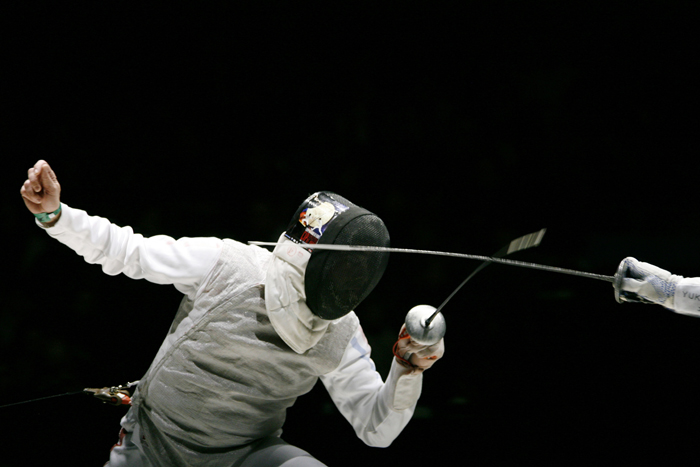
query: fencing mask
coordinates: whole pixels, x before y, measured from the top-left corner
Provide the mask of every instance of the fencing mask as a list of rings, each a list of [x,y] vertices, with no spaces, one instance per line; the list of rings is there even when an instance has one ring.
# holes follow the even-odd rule
[[[389,253],[385,252],[357,252],[318,250],[311,250],[311,254],[304,273],[304,285],[307,305],[313,314],[325,320],[335,320],[355,309],[363,299],[367,297],[380,280],[387,266]],[[302,247],[306,244],[341,244],[389,247],[389,232],[380,218],[367,210],[332,192],[320,191],[308,197],[294,215],[285,233],[285,237]]]

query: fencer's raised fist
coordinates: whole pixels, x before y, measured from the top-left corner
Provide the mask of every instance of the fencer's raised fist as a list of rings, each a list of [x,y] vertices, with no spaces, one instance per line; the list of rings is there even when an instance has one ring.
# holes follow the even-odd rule
[[[20,193],[27,207],[32,214],[48,213],[56,211],[60,205],[60,195],[61,187],[54,172],[46,161],[38,160],[35,165],[28,170],[28,176],[21,188]]]
[[[417,372],[421,372],[432,367],[433,364],[444,355],[445,347],[443,338],[438,342],[430,346],[419,344],[412,340],[407,331],[404,323],[400,331],[398,340],[394,347],[394,353],[398,362],[411,367]]]

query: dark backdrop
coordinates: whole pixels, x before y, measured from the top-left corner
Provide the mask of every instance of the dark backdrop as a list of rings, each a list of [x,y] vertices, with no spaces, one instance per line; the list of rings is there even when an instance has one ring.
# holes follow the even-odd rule
[[[646,2],[628,6],[579,2],[453,2],[429,7],[426,2],[328,4],[256,1],[254,6],[215,1],[188,4],[126,6],[120,3],[26,3],[5,12],[2,52],[2,228],[6,255],[0,328],[0,404],[92,387],[109,386],[141,378],[159,346],[181,297],[175,288],[108,276],[38,230],[17,193],[28,169],[38,158],[49,160],[63,186],[62,201],[147,235],[230,237],[239,240],[275,240],[307,193],[331,189],[382,216],[391,232],[393,246],[490,255],[517,236],[547,227],[543,245],[513,258],[612,276],[623,257],[633,256],[686,276],[700,275],[696,212],[697,57],[696,12],[681,2]],[[679,464],[697,462],[700,321],[653,306],[615,303],[610,283],[493,264],[473,279],[444,310],[448,326],[445,358],[427,373],[415,418],[389,449],[368,448],[357,439],[320,384],[289,411],[284,437],[333,467],[364,462],[449,464],[452,458],[478,465],[617,463],[661,459]],[[78,394],[0,410],[1,466],[37,465],[60,457],[73,465],[101,465],[116,438],[122,410]],[[391,346],[408,309],[419,303],[438,304],[479,264],[466,259],[393,254],[383,281],[357,310],[383,377],[389,368]]]

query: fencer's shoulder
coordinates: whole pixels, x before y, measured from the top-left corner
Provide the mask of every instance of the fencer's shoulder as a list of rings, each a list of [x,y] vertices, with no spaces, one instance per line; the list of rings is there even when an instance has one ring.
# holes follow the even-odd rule
[[[326,334],[330,339],[331,335],[333,339],[339,339],[343,341],[350,339],[353,334],[360,328],[359,320],[355,313],[352,310],[351,312],[342,317],[332,321],[328,326]]]
[[[224,246],[233,253],[247,256],[258,257],[266,259],[270,257],[273,254],[265,248],[256,245],[252,245],[228,238],[223,238],[222,241]]]
[[[360,327],[360,323],[359,319],[354,311],[349,312],[349,313],[335,321],[334,322],[353,329],[353,331]]]
[[[214,268],[221,268],[230,270],[230,272],[246,274],[252,277],[254,276],[261,280],[258,276],[266,270],[273,253],[263,248],[254,245],[250,245],[234,240],[226,238],[222,240],[222,250],[217,262],[218,266]]]
[[[328,374],[342,366],[343,359],[347,358],[348,350],[359,329],[359,320],[353,311],[331,322],[321,340],[311,350],[316,356],[317,354],[323,363],[318,372],[319,375],[323,375]]]
[[[346,345],[358,331],[361,332],[361,326],[358,318],[354,311],[351,312],[340,318],[333,321],[329,327],[330,333],[336,335],[334,336],[342,342],[342,345]]]

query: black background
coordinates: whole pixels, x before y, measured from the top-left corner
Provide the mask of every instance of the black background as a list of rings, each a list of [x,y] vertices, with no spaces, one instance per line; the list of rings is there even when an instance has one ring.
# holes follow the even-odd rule
[[[613,276],[621,259],[631,255],[684,276],[699,276],[696,207],[698,100],[697,12],[684,2],[593,3],[589,2],[428,2],[350,3],[331,6],[322,3],[260,2],[244,6],[212,0],[195,4],[27,3],[13,9],[3,6],[2,84],[2,232],[6,255],[0,326],[0,404],[140,379],[160,345],[181,297],[172,287],[108,276],[38,230],[18,195],[27,168],[45,158],[59,175],[63,202],[149,235],[230,237],[239,240],[275,240],[301,201],[312,191],[333,190],[378,214],[390,228],[393,246],[489,255],[520,235],[547,227],[542,245],[512,258]],[[698,455],[700,321],[654,306],[615,303],[610,283],[494,264],[475,277],[444,310],[448,326],[445,358],[427,373],[415,418],[389,449],[374,449],[360,442],[319,385],[289,411],[284,437],[331,466],[406,462],[444,465],[454,458],[473,465],[592,464],[649,461],[695,465]],[[117,435],[123,411],[79,394],[0,409],[1,466],[33,465],[62,459],[74,465],[102,465]],[[392,359],[390,349],[407,311],[418,303],[438,304],[479,264],[466,259],[393,254],[383,281],[357,310],[383,377]]]

